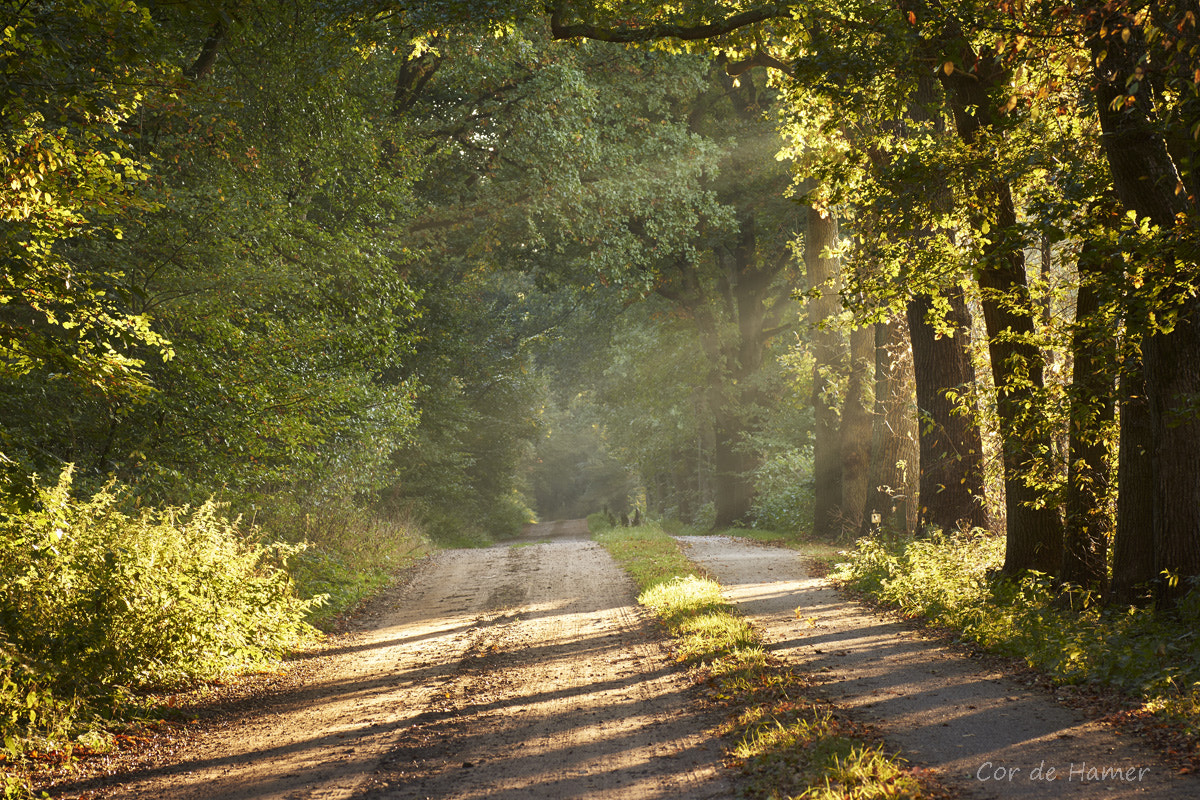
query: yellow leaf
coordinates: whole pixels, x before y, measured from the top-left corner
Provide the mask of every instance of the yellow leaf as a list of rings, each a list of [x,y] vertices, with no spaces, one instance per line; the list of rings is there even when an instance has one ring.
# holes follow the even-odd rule
[[[1121,33],[1121,37],[1123,42],[1127,43],[1131,37],[1131,30],[1128,28],[1124,28]]]
[[[955,64],[951,61],[946,61],[943,66],[944,73],[948,76],[953,74],[955,70]]]

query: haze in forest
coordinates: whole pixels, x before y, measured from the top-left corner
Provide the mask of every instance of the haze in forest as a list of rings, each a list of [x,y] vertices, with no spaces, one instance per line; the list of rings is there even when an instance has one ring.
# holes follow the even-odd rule
[[[1197,15],[1180,5],[981,3],[949,10],[922,2],[836,4],[337,2],[31,2],[0,10],[3,282],[0,306],[0,577],[12,589],[0,602],[3,704],[34,696],[63,721],[110,690],[208,678],[280,652],[377,589],[399,565],[437,547],[484,546],[516,535],[531,521],[597,515],[697,531],[744,530],[838,545],[993,542],[1003,553],[983,570],[1000,587],[1040,586],[1073,614],[1135,608],[1157,621],[1192,612],[1200,566],[1200,350]],[[20,711],[9,728],[26,742],[37,717]],[[210,601],[230,620],[219,632],[201,622]],[[1195,656],[1194,635],[1170,653]]]

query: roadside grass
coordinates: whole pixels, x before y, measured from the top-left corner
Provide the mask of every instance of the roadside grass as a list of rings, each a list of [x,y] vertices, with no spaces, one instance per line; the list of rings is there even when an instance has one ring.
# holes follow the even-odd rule
[[[887,754],[866,729],[839,715],[833,707],[811,697],[811,684],[804,676],[764,651],[755,630],[722,598],[720,586],[687,559],[676,541],[659,526],[651,524],[635,528],[608,528],[601,519],[589,519],[594,536],[632,576],[640,591],[639,602],[656,612],[674,639],[676,659],[700,672],[708,697],[730,710],[730,718],[722,732],[734,743],[728,755],[745,777],[746,797],[776,800],[802,797],[816,800],[890,798],[929,798],[928,784],[898,758]]]
[[[434,550],[435,546],[413,520],[399,517],[386,518],[364,509],[342,506],[330,506],[295,515],[291,520],[276,520],[270,529],[288,540],[304,544],[303,548],[289,562],[288,569],[296,584],[297,594],[303,598],[322,598],[308,611],[307,622],[320,629],[328,630],[340,619],[388,584],[398,572],[409,567]]]
[[[512,542],[508,545],[509,549],[521,549],[542,544],[547,544],[552,541],[549,539],[538,539],[540,540]]]
[[[1163,737],[1167,755],[1200,766],[1200,593],[1194,590],[1173,613],[1160,613],[1151,608],[1105,606],[1098,603],[1067,606],[1048,578],[1035,575],[1018,582],[989,580],[1003,562],[1004,539],[976,533],[961,533],[917,539],[883,536],[859,541],[837,568],[835,576],[851,588],[871,596],[909,616],[961,632],[962,638],[1001,655],[1020,658],[1059,684],[1114,688],[1141,703],[1141,709],[1121,714],[1116,721],[1133,727],[1141,735]]]

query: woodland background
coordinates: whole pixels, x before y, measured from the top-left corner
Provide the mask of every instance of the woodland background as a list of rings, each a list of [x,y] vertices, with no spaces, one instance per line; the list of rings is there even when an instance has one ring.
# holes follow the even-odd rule
[[[96,709],[125,707],[145,688],[204,678],[283,651],[429,547],[486,544],[530,521],[602,512],[719,529],[740,525],[848,544],[861,536],[903,543],[937,530],[1002,548],[978,580],[1042,587],[1047,602],[1076,615],[1134,608],[1159,621],[1187,618],[1200,565],[1200,304],[1197,257],[1200,126],[1200,9],[1192,2],[790,2],[771,3],[271,1],[25,0],[0,9],[0,259],[0,572],[10,589],[0,603],[7,758],[19,761],[33,740],[76,736]],[[1194,653],[1195,639],[1179,632],[1158,655]],[[1187,696],[1195,688],[1182,669],[1167,688]]]

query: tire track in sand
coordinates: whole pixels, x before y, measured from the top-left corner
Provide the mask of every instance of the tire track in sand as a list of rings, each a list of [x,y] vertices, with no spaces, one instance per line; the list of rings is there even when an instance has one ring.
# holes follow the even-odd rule
[[[361,630],[311,659],[302,689],[268,696],[252,713],[210,727],[179,753],[171,766],[144,768],[119,778],[55,787],[55,797],[73,797],[88,790],[135,800],[343,800],[347,798],[602,798],[725,797],[731,795],[712,728],[719,721],[691,702],[690,682],[673,667],[656,627],[634,604],[632,583],[601,548],[586,539],[586,524],[559,524],[531,529],[520,545],[444,552],[420,566],[407,586],[386,592],[358,622]]]
[[[732,790],[720,769],[721,751],[710,730],[717,721],[690,701],[690,684],[669,664],[656,629],[631,602],[632,587],[601,547],[585,541],[558,541],[511,549],[503,556],[511,581],[492,599],[500,601],[480,618],[469,653],[460,662],[456,678],[422,721],[408,730],[360,796],[374,798],[596,798],[729,797]]]

